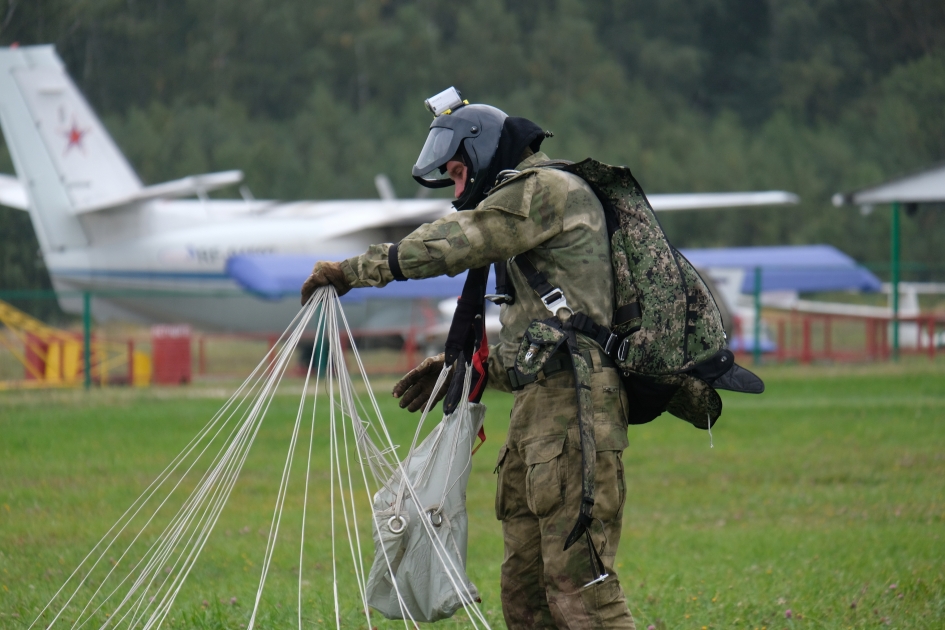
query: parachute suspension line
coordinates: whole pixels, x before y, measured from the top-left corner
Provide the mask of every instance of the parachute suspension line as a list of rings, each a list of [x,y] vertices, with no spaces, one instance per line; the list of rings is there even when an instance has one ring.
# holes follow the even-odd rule
[[[160,606],[143,627],[147,630],[163,622],[183,584],[184,580],[195,562],[219,516],[246,458],[272,400],[274,393],[282,379],[300,335],[312,313],[312,309],[302,309],[307,311],[303,320],[277,355],[264,385],[263,396],[254,407],[255,415],[251,433],[247,432],[242,442],[243,448],[236,456],[236,463],[230,462],[226,469],[228,473],[222,486],[215,488],[213,500],[209,508],[197,523],[203,521],[204,525],[197,543],[192,545],[184,569],[179,572],[175,581],[164,595]]]
[[[165,534],[158,538],[158,542],[153,545],[138,562],[134,568],[137,568],[141,563],[150,554],[151,558],[142,574],[134,584],[116,610],[115,613],[110,620],[105,622],[102,627],[109,625],[109,622],[114,621],[116,626],[122,622],[132,610],[140,611],[141,604],[147,595],[148,589],[143,592],[142,593],[136,606],[131,609],[120,616],[117,614],[121,609],[130,599],[136,590],[138,590],[145,580],[149,573],[154,573],[150,581],[149,588],[153,584],[159,568],[165,564],[168,556],[173,549],[176,541],[180,536],[180,532],[183,531],[181,526],[186,524],[187,520],[192,520],[192,506],[200,502],[204,495],[208,483],[212,484],[215,476],[213,473],[220,469],[218,465],[216,469],[212,468],[205,476],[205,482],[202,488],[203,492],[195,493],[189,501],[181,508],[175,521],[173,521],[165,530]],[[86,621],[80,623],[82,615],[86,612],[96,596],[104,585],[104,579],[102,585],[100,585],[96,592],[89,600],[89,602],[83,610],[73,627],[76,628],[76,627],[80,628],[91,619],[91,614],[93,614],[102,608],[116,591],[120,589],[122,584],[133,575],[133,571],[131,572],[105,599],[96,609],[92,611]],[[122,557],[127,554],[131,547],[154,517],[159,509],[164,505],[183,480],[186,475],[199,460],[199,456],[198,455],[185,473],[172,488],[171,492],[158,507],[144,526],[140,529],[138,534],[126,550]],[[270,352],[264,360],[253,373],[252,377],[260,373],[259,367],[272,362],[271,354]],[[169,531],[171,534],[171,538],[168,544],[163,545],[165,551],[161,552],[160,544],[162,540]],[[146,627],[152,626],[155,621],[158,621],[159,611],[156,610]],[[105,578],[106,580],[117,568],[120,562],[116,562],[112,569]],[[166,607],[169,611],[170,605],[173,601],[172,597],[169,602],[166,597],[161,601],[166,603]],[[164,570],[169,573],[174,567],[168,567]],[[178,576],[181,583],[186,574]],[[149,604],[154,601],[155,597],[153,597],[149,600]],[[225,502],[225,496],[220,503],[222,508],[222,503]],[[205,451],[211,442],[209,442],[203,450]],[[160,615],[160,619],[167,615],[165,611],[165,615]],[[189,452],[186,448],[185,450],[185,454]],[[222,416],[222,409],[221,412],[218,416]],[[199,554],[199,549],[196,549],[197,553]],[[232,488],[232,483],[228,485]],[[133,621],[131,625],[134,625],[135,621]],[[231,419],[233,414],[229,415]],[[246,383],[250,382],[249,378]],[[225,405],[224,410],[228,407]],[[214,518],[212,522],[216,522]],[[198,548],[202,548],[201,544]],[[154,550],[156,546],[158,550]],[[219,435],[219,430],[216,434]],[[64,605],[63,610],[66,609]],[[104,558],[104,552],[102,556]],[[228,496],[228,491],[226,493]],[[189,568],[187,570],[189,573]]]
[[[248,630],[254,630],[279,534],[301,434],[308,429],[298,566],[297,623],[302,629],[303,585],[306,535],[318,401],[324,377],[328,404],[330,520],[335,627],[342,625],[338,560],[340,530],[336,518],[343,523],[367,626],[371,627],[366,570],[358,524],[357,485],[362,482],[375,527],[378,523],[371,492],[398,486],[398,501],[409,500],[424,514],[417,488],[433,472],[427,461],[416,479],[408,475],[408,465],[433,402],[428,402],[412,440],[406,463],[401,461],[372,391],[367,387],[365,397],[355,393],[340,335],[352,333],[333,288],[325,287],[304,306],[260,362],[224,405],[130,506],[84,558],[29,627],[33,628],[51,610],[55,613],[47,628],[62,620],[67,609],[80,606],[85,588],[93,592],[70,625],[77,630],[93,623],[99,627],[156,630],[166,620],[186,580],[207,543],[234,488],[299,342],[314,318],[315,350],[310,358],[276,496]],[[421,531],[474,627],[489,627],[483,614],[475,604],[463,567],[455,564],[463,555],[443,530],[435,530],[427,518],[420,518]],[[417,625],[394,578],[393,589],[406,629]],[[362,359],[352,343],[350,355],[365,384],[368,380]],[[458,435],[439,446],[451,448],[450,471],[457,455]],[[460,409],[467,409],[471,370],[467,369]],[[374,562],[383,561],[391,578],[395,575],[386,547]],[[448,367],[438,377],[433,396],[446,382]],[[446,441],[442,427],[435,428],[434,443]],[[182,501],[174,497],[186,487],[194,488]],[[311,418],[304,422],[309,396],[312,400]],[[108,567],[105,561],[111,553],[119,557]],[[440,497],[440,510],[454,483]],[[158,532],[153,543],[143,544],[154,532]],[[314,392],[309,391],[314,367]],[[355,464],[360,468],[360,481],[356,479]],[[105,612],[104,622],[95,620]]]
[[[152,554],[151,560],[148,564],[147,568],[145,570],[145,578],[149,572],[153,569],[155,569],[166,563],[167,553],[162,554]],[[133,611],[140,612],[141,608],[141,602],[144,602],[145,591],[139,599],[138,604],[136,605],[122,616],[114,616],[110,619],[113,621],[117,620],[116,625],[126,618],[128,614],[129,614]],[[125,598],[123,602],[119,606],[119,610],[127,602],[129,598],[133,593],[136,589],[140,587],[144,579],[139,579],[135,584],[132,589]],[[187,504],[182,511],[184,514],[184,520],[187,520],[191,517],[188,517]],[[173,550],[173,544],[166,546],[168,554],[172,548]],[[111,596],[110,594],[106,599],[106,602],[103,602],[96,610],[100,609],[102,605],[104,605]],[[86,623],[84,622],[80,624],[79,621],[81,621],[81,614],[77,623],[80,627]],[[152,618],[147,626],[153,625],[151,624],[158,619]],[[199,554],[199,549],[203,547],[201,544],[198,548],[192,550]],[[201,498],[200,494],[195,494],[194,497],[199,501]],[[166,532],[173,529],[174,525],[173,521],[170,527],[166,530]],[[149,603],[155,601],[153,596],[149,601]],[[143,559],[142,557],[142,561],[147,557],[146,553]],[[167,603],[168,605],[172,602],[165,600]],[[152,577],[151,584],[153,584],[154,580]],[[89,602],[94,601],[94,596]],[[191,556],[195,556],[197,554],[192,553]],[[140,566],[141,560],[136,566]],[[192,510],[189,511],[192,517]],[[122,583],[127,580],[127,576],[125,581],[123,579]],[[177,486],[181,481],[183,480],[179,480]],[[182,575],[179,581],[182,581]],[[88,607],[87,605],[85,609],[87,611]],[[166,570],[168,571],[171,569],[169,568]],[[135,615],[139,617],[141,615]],[[105,625],[108,625],[107,621]],[[165,503],[166,501],[168,499],[165,499]],[[139,536],[140,534],[142,532],[139,532]],[[165,578],[165,583],[167,581]],[[178,588],[174,590],[179,590]],[[89,620],[87,618],[86,622]],[[204,451],[207,448],[205,447]],[[108,574],[111,575],[111,572]],[[120,584],[119,586],[118,588],[120,588]],[[114,594],[114,590],[112,594]],[[153,552],[153,546],[152,549]],[[231,416],[232,418],[232,413]],[[193,463],[191,466],[192,467]],[[175,487],[176,489],[176,484]],[[149,521],[150,523],[150,518]],[[215,523],[215,518],[214,521]],[[175,565],[176,567],[176,562]]]
[[[260,576],[260,580],[251,616],[246,630],[253,630],[258,610],[278,536],[286,494],[291,475],[291,468],[296,448],[299,431],[303,414],[308,382],[307,375],[295,421],[278,492]],[[274,382],[273,393],[280,383],[284,375],[287,364],[317,306],[320,301],[311,300],[305,309],[306,315],[301,323],[293,332],[283,349],[281,369],[276,370],[277,378],[273,378],[270,382]],[[267,412],[272,399],[271,395],[266,405]]]
[[[448,554],[444,544],[437,535],[428,519],[420,519],[424,532],[429,539],[440,563],[446,570],[446,575],[455,592],[460,595],[460,601],[474,627],[478,627],[477,620],[485,627],[489,629],[489,624],[478,607],[472,605],[473,597],[466,583],[460,576],[464,576],[464,571],[456,566]],[[410,498],[421,508],[418,494],[407,474],[407,466],[415,448],[420,432],[420,428],[433,405],[436,395],[445,383],[449,368],[445,365],[434,386],[433,392],[419,421],[406,461],[402,462],[397,468],[397,478],[403,483],[398,493],[398,510],[405,489]],[[458,409],[453,413],[459,413],[468,404],[472,372],[467,366],[462,396]],[[368,389],[368,394],[376,411],[380,426],[391,450],[396,448],[381,417],[380,411],[372,392]],[[353,355],[363,378],[367,383],[366,371],[356,349],[352,344]],[[398,597],[398,602],[405,619],[409,616],[402,596],[397,588],[397,580],[392,581]],[[346,333],[350,336],[351,331],[340,307],[338,311]],[[392,577],[394,574],[385,547],[380,545]],[[378,518],[374,514],[375,524]]]
[[[368,423],[374,430],[376,436],[380,437],[382,432],[389,446],[383,450],[379,449],[371,440],[361,420],[351,422],[358,433],[359,458],[361,474],[369,506],[373,502],[367,477],[366,462],[377,482],[386,486],[385,478],[392,476],[398,468],[386,459],[388,455],[396,456],[396,448],[388,432],[380,412],[379,406],[372,390],[368,386],[367,394],[381,430]],[[417,624],[406,605],[395,579],[393,585],[405,628],[409,628],[411,623],[415,629]],[[365,383],[368,383],[366,369],[356,348],[352,343],[351,350],[359,372]],[[346,334],[351,338],[351,331],[342,309],[338,308],[337,314]],[[385,546],[381,545],[382,554],[389,573],[395,575]],[[358,401],[364,417],[370,417],[360,400]],[[377,518],[372,509],[372,517],[376,524]],[[347,376],[349,372],[345,370],[341,373]],[[340,339],[340,333],[332,337]],[[366,593],[366,584],[363,589]]]
[[[461,578],[465,573],[453,563],[443,542],[439,537],[428,519],[419,519],[425,533],[432,543],[432,547],[442,566],[446,569],[445,574],[455,592],[460,595],[459,600],[474,627],[478,627],[477,620],[485,627],[490,627],[480,609],[472,605],[473,597],[466,583]],[[398,477],[402,485],[396,494],[395,513],[400,513],[405,490],[407,495],[417,506],[420,513],[424,512],[419,495],[409,478],[407,464],[411,456],[409,454],[407,460],[401,464]],[[471,383],[472,369],[467,369],[460,403],[454,413],[461,413],[463,408],[467,406]],[[421,424],[432,406],[431,402],[445,381],[447,370],[445,366],[439,377],[419,423]],[[420,429],[418,429],[410,450],[412,455]],[[401,609],[406,608],[398,591]]]
[[[337,482],[337,497],[341,504],[341,509],[355,573],[355,577],[363,605],[365,601],[361,576],[358,570],[357,558],[351,545],[352,536],[348,513],[342,469],[342,448],[339,444],[339,423],[344,439],[344,452],[346,457],[348,447],[344,431],[347,402],[344,392],[344,384],[346,372],[343,353],[338,335],[332,334],[330,339],[329,384],[331,393],[330,430],[330,465],[331,502],[333,582],[333,591],[336,627],[340,628],[341,621],[337,574],[337,540],[335,530],[337,514],[334,488]],[[329,329],[333,332],[338,329],[334,308],[329,308]],[[370,616],[365,604],[364,608],[368,624],[370,628]],[[337,385],[338,403],[335,402],[335,381]]]
[[[458,576],[464,576],[464,571],[456,566],[448,554],[443,542],[439,538],[428,519],[420,519],[424,532],[431,542],[434,551],[442,566],[447,569],[445,573],[454,591],[460,595],[460,601],[474,627],[478,627],[477,620],[485,627],[489,627],[482,612],[476,607],[471,605],[473,598],[466,583]],[[397,466],[397,477],[401,482],[400,494],[406,491],[415,504],[419,505],[419,497],[407,474],[407,461]],[[419,421],[421,426],[432,405],[432,401],[445,382],[448,370],[444,368],[435,384],[433,393]],[[368,395],[380,421],[380,426],[391,450],[396,448],[381,417],[375,397],[368,387]],[[393,579],[393,586],[398,597],[398,603],[406,624],[408,618],[416,623],[409,613],[397,586],[397,581]],[[471,370],[467,370],[461,406],[467,405],[471,379]],[[363,378],[367,382],[366,372],[356,348],[352,345],[352,352]],[[350,337],[351,331],[342,311],[339,307],[338,312],[345,331]],[[381,549],[391,575],[395,575],[385,548],[382,544]],[[412,454],[420,432],[419,426],[408,453]],[[376,513],[374,519],[377,524]]]
[[[342,505],[350,553],[361,600],[367,623],[370,628],[370,614],[367,602],[366,583],[366,577],[360,543],[360,537],[357,525],[357,514],[355,502],[355,492],[351,475],[351,464],[349,450],[347,426],[343,420],[341,424],[342,441],[344,445],[345,469],[347,477],[348,489],[347,499],[351,512],[350,522],[346,505],[344,490],[341,491]],[[360,452],[361,441],[357,438],[359,431],[363,431],[363,427],[357,413],[350,378],[340,378],[339,383],[339,392],[343,402],[342,409],[347,407],[348,415],[356,441],[355,447]],[[339,366],[338,373],[347,375],[347,370],[343,368],[343,355],[339,352]],[[339,488],[343,488],[340,466],[338,472]],[[358,461],[359,465],[363,466],[364,460],[359,454]],[[334,336],[340,340],[340,336]],[[352,539],[352,529],[354,535]]]
[[[316,353],[320,354],[316,370],[315,387],[312,397],[312,413],[306,466],[299,550],[299,570],[297,608],[299,630],[303,630],[302,625],[302,596],[305,536],[311,469],[312,452],[314,442],[315,424],[319,386],[322,374],[322,363],[321,356],[324,346],[322,340],[325,323],[326,308],[322,308],[319,313],[319,317],[315,327],[316,334],[312,353],[309,362],[302,394],[304,405],[304,398],[308,390],[309,381]]]
[[[236,448],[229,449],[226,463],[217,467],[209,482],[213,483],[215,477],[222,479],[223,483],[215,486],[210,504],[197,523],[204,522],[200,544],[191,548],[188,567],[178,575],[178,579],[165,594],[158,608],[144,627],[149,628],[161,623],[168,613],[185,577],[203,546],[236,480],[236,476],[243,464],[271,400],[272,396],[283,374],[292,350],[294,340],[290,338],[289,342],[268,366],[265,372],[268,376],[256,404],[249,411],[250,418],[241,427],[241,433],[233,444]],[[201,502],[209,486],[205,485],[197,494],[195,503]],[[173,547],[173,539],[166,545],[169,552]],[[143,601],[147,591],[140,596]],[[259,422],[250,422],[258,417]],[[131,628],[135,625],[137,621],[132,621]],[[163,559],[158,565],[163,564]]]
[[[710,448],[714,448],[713,438],[712,433],[712,424],[710,415],[707,411],[707,423],[708,433],[710,440]]]
[[[102,561],[110,549],[151,499],[181,466],[208,435],[245,391],[253,385],[261,368],[266,364],[275,348],[274,346],[225,404],[141,494],[87,554],[29,626],[28,630],[32,629],[81,571],[86,567],[85,576],[78,580],[75,588],[47,626],[52,627],[78,594],[88,577]],[[80,620],[96,597],[107,579],[118,567],[132,546],[138,539],[143,531],[177,488],[182,480],[191,470],[225,425],[225,419],[217,432],[212,436],[165,498],[115,563],[78,617],[72,627],[81,627]],[[89,567],[89,561],[100,547],[100,552]],[[301,311],[289,325],[290,329],[301,315]]]

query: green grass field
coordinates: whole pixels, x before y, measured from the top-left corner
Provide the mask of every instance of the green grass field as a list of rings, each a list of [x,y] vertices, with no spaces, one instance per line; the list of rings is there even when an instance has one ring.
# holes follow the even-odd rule
[[[680,628],[943,628],[945,619],[945,365],[917,361],[896,365],[762,369],[769,390],[761,397],[729,395],[710,450],[707,434],[669,416],[630,431],[630,447],[625,454],[628,496],[618,570],[639,628]],[[26,628],[82,557],[162,468],[219,408],[225,388],[216,389],[68,392],[12,392],[0,395],[0,628]],[[277,398],[223,515],[165,628],[241,628],[247,622],[298,398],[289,394]],[[476,456],[467,495],[471,526],[469,573],[483,595],[482,607],[495,627],[502,627],[497,583],[502,550],[500,527],[493,517],[494,459],[504,437],[511,398],[499,395],[486,396],[488,441]],[[324,485],[328,472],[324,429],[316,435],[313,508],[309,515],[303,593],[306,626],[333,626],[330,543]],[[296,627],[299,500],[287,501],[283,543],[274,557],[260,628]],[[345,627],[363,626],[346,556],[339,552]],[[417,417],[400,411],[382,394],[386,420],[400,442],[407,443]],[[397,623],[371,618],[378,627],[403,627]],[[440,625],[462,624],[462,614]],[[363,544],[368,558],[372,556],[370,540]]]

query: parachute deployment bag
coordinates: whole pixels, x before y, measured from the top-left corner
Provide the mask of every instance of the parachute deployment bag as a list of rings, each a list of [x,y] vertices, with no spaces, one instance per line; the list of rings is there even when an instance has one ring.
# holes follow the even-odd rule
[[[467,555],[468,521],[465,505],[465,493],[471,469],[471,448],[484,419],[485,405],[462,401],[407,458],[404,470],[399,470],[374,497],[373,535],[376,553],[367,582],[366,595],[368,604],[389,619],[409,618],[418,622],[431,622],[451,617],[459,608],[470,605],[479,600],[479,593],[465,573]]]

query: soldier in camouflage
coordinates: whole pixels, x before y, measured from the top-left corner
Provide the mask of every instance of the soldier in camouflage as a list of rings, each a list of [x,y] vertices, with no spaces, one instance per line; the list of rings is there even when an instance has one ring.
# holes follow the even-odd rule
[[[628,444],[625,420],[628,402],[615,364],[592,339],[577,335],[579,371],[591,386],[582,400],[593,459],[594,510],[590,538],[604,565],[596,568],[584,542],[563,549],[582,502],[582,446],[572,360],[565,345],[535,360],[523,361],[523,337],[530,325],[551,315],[518,268],[510,264],[508,272],[516,300],[501,306],[499,343],[490,348],[488,386],[513,393],[514,400],[507,441],[499,452],[495,512],[503,527],[505,554],[501,574],[503,614],[509,628],[635,628],[614,568],[627,492],[621,455]],[[500,113],[501,133],[492,163],[475,165],[462,144],[437,166],[456,183],[457,207],[470,206],[417,229],[398,244],[391,260],[391,244],[374,245],[363,254],[338,263],[318,263],[303,289],[303,302],[318,285],[333,284],[341,293],[355,287],[382,286],[399,278],[425,278],[458,273],[525,254],[566,296],[571,310],[608,323],[614,310],[614,286],[610,247],[602,206],[585,180],[561,170],[535,167],[550,159],[538,149],[545,134],[534,123]],[[428,378],[437,374],[443,359],[429,359],[399,383],[394,395],[403,395],[401,406],[419,409],[429,396]],[[487,106],[473,105],[455,110],[449,117],[472,114]],[[510,168],[519,172],[493,187],[498,171]],[[478,185],[488,180],[478,199],[468,194],[471,183]]]

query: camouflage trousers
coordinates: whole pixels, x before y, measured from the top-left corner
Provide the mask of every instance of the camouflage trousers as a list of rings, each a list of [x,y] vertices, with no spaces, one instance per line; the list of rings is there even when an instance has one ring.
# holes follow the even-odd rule
[[[592,538],[610,577],[585,589],[585,585],[596,578],[585,537],[564,552],[564,542],[576,522],[581,499],[581,455],[574,379],[568,370],[526,386],[515,394],[507,443],[499,452],[496,515],[502,523],[506,551],[501,571],[501,594],[503,611],[508,628],[636,628],[613,566],[620,537],[626,490],[622,454],[627,445],[627,430],[623,418],[627,400],[616,369],[601,367],[596,360],[591,380],[597,454],[595,504],[593,513]]]

